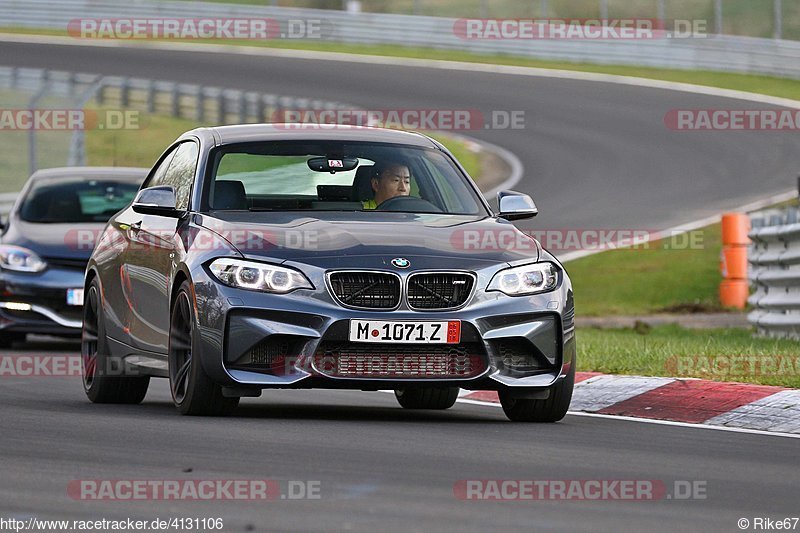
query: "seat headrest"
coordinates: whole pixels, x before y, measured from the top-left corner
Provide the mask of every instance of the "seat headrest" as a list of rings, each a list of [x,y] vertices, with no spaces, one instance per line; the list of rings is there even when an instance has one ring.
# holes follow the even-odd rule
[[[353,190],[356,201],[362,201],[374,199],[374,192],[371,185],[371,178],[373,177],[374,169],[374,165],[370,165],[368,166],[361,166],[357,169],[353,184]]]
[[[79,197],[76,191],[65,187],[58,187],[39,191],[32,197],[32,201],[26,202],[21,213],[23,219],[43,222],[60,220],[78,222],[84,220],[83,212]]]
[[[215,182],[214,195],[212,206],[213,209],[226,210],[247,210],[248,208],[246,195],[244,185],[241,181],[230,181],[226,180]]]

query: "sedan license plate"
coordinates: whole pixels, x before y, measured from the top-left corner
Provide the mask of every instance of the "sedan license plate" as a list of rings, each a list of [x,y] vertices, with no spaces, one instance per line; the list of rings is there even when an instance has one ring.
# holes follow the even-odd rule
[[[67,289],[67,305],[74,306],[82,306],[84,302],[84,288],[78,288],[76,289]]]
[[[456,344],[460,342],[461,334],[461,324],[460,320],[442,321],[384,321],[362,320],[350,320],[349,340],[353,342],[392,343],[437,344]]]

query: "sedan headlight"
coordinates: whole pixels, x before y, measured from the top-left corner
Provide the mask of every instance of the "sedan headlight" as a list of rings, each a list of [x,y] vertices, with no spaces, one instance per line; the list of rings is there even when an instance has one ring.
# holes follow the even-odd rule
[[[506,269],[496,273],[486,291],[499,291],[511,296],[529,295],[551,291],[557,287],[559,279],[559,269],[552,263],[544,262]]]
[[[0,245],[0,268],[13,271],[22,272],[40,272],[45,269],[47,265],[37,254],[32,251],[22,247],[7,245]]]
[[[214,261],[209,267],[214,276],[221,282],[226,285],[238,288],[283,294],[299,289],[313,289],[314,287],[303,274],[295,270],[279,266],[228,258],[222,258]]]

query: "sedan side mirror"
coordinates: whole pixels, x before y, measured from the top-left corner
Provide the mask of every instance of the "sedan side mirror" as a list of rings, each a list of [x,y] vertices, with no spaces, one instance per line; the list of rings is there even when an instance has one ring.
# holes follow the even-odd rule
[[[181,217],[181,212],[176,209],[176,195],[173,186],[157,186],[141,190],[137,195],[132,205],[132,209],[136,212],[142,214],[170,217]]]
[[[532,199],[529,195],[513,191],[498,191],[499,217],[510,221],[535,217],[538,213],[538,209]]]

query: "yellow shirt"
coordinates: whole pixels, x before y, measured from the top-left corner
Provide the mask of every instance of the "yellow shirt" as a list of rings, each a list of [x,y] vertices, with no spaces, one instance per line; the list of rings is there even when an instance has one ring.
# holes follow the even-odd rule
[[[362,201],[362,208],[368,210],[372,210],[377,208],[377,205],[374,199],[372,199],[368,200]]]

